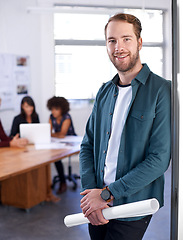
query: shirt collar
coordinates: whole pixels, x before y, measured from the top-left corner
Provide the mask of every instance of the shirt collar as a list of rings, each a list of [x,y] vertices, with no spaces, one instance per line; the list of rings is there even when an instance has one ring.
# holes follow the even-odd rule
[[[141,70],[135,78],[136,79],[132,80],[132,86],[134,83],[133,84],[134,80],[138,80],[140,82],[144,85],[145,85],[147,80],[150,73],[150,70],[148,66],[146,65],[148,64],[142,64],[143,66]]]
[[[137,75],[135,78],[134,80],[133,78],[131,85],[134,85],[135,84],[135,80],[139,81],[140,82],[141,82],[144,86],[146,82],[150,73],[150,70],[147,64],[142,64],[143,66],[141,70]],[[112,80],[112,82],[116,85],[118,85],[119,80],[119,76],[117,73]]]
[[[117,87],[119,80],[119,75],[117,73],[112,80],[112,84],[113,82]]]

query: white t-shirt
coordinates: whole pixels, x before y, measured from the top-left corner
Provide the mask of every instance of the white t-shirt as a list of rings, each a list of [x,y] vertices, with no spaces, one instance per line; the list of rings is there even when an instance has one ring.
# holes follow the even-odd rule
[[[108,148],[105,162],[104,173],[104,184],[107,185],[115,181],[116,175],[117,162],[118,158],[118,154],[120,143],[121,135],[123,130],[127,115],[129,106],[132,98],[132,89],[131,85],[126,85],[128,86],[118,86],[119,90],[119,93],[116,101],[115,106],[112,122],[111,131],[111,135],[108,144]]]

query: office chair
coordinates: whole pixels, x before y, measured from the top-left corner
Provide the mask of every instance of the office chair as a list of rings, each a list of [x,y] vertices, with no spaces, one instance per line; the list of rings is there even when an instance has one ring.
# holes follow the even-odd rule
[[[68,175],[65,176],[66,179],[72,182],[73,182],[74,186],[73,185],[73,190],[76,190],[77,188],[77,179],[80,179],[80,176],[76,174],[73,174],[72,171],[71,160],[71,156],[69,156],[68,159]],[[57,175],[55,176],[54,176],[52,184],[52,189],[54,188],[56,183],[60,182],[60,179],[58,175]]]

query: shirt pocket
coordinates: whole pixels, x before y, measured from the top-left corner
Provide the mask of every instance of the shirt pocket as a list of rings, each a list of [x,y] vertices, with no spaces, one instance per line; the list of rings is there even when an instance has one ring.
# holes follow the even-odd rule
[[[133,139],[140,141],[146,141],[150,136],[153,123],[155,116],[155,112],[151,111],[140,111],[134,110],[130,113],[128,121],[129,120],[128,124],[130,131],[132,137],[133,135]]]

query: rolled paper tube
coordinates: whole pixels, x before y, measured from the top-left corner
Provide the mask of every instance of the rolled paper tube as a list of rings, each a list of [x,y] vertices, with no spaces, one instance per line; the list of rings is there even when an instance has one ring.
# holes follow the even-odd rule
[[[157,199],[153,198],[151,199],[145,200],[117,206],[107,208],[102,210],[102,211],[104,218],[108,220],[120,218],[126,218],[144,216],[153,214],[158,211],[159,207],[159,203]],[[71,227],[87,223],[89,223],[89,221],[86,217],[85,218],[83,213],[78,213],[80,214],[75,214],[69,215],[64,218],[64,222],[67,227]]]

